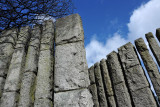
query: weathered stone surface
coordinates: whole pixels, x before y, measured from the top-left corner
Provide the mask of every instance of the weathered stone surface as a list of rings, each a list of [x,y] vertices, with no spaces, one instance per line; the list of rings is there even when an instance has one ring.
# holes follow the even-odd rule
[[[79,90],[75,90],[64,92],[54,93],[54,107],[93,107],[93,104],[92,97],[89,91],[87,90],[89,89],[81,89]],[[105,107],[107,106],[102,106]]]
[[[55,61],[54,84],[54,89],[57,93],[57,91],[61,91],[75,89],[84,87],[88,87],[90,83],[89,78],[88,72],[88,68],[85,54],[84,43],[82,42],[75,42],[77,43],[72,43],[60,45],[56,46],[55,53]]]
[[[152,33],[150,31],[149,33],[145,35],[147,40],[149,44],[149,46],[152,52],[156,59],[159,66],[160,66],[160,48]]]
[[[2,94],[5,81],[5,78],[1,77],[0,78],[0,99]]]
[[[160,28],[159,28],[157,29],[156,30],[156,36],[160,43]]]
[[[89,74],[90,84],[95,84],[95,79],[94,70],[94,66],[91,66],[88,70]]]
[[[35,76],[34,72],[25,72],[23,75],[23,77],[21,85],[20,95],[18,107],[32,107],[34,103],[34,96],[35,88],[36,88],[35,84],[36,74]]]
[[[53,54],[54,32],[54,26],[52,21],[50,20],[49,20],[45,22],[43,28],[41,41],[39,57],[38,66],[38,70],[36,82],[35,100],[35,104],[33,104],[37,107],[44,107],[44,105],[48,106],[53,105],[53,101],[52,103],[53,97],[53,64],[54,60],[53,58]]]
[[[73,42],[78,41],[83,41],[84,39],[84,34],[81,20],[80,16],[77,14],[72,14],[74,15],[70,15],[59,19],[57,19],[56,24],[56,37],[55,39],[56,45],[61,44]]]
[[[147,101],[152,103],[148,104],[147,106],[152,106],[154,105],[156,107],[155,98],[154,100],[153,94],[148,91],[146,91],[144,95],[144,93],[138,93],[139,95],[139,96],[133,93],[140,91],[144,90],[142,89],[150,90],[148,82],[144,74],[144,72],[141,65],[140,64],[138,57],[133,45],[131,43],[127,43],[127,44],[119,48],[118,50],[122,64],[124,71],[125,76],[126,76],[127,83],[129,87],[128,87],[131,93],[132,97],[132,98],[137,99],[138,99],[138,97],[141,96],[142,99],[140,100]],[[134,105],[138,107],[140,107],[138,103],[137,104],[136,100],[133,100]],[[146,103],[141,103],[141,107],[146,106],[146,105],[144,104]],[[130,66],[133,65],[135,66]],[[154,101],[152,102],[150,101]],[[146,99],[143,99],[144,98]]]
[[[104,88],[102,79],[100,67],[99,63],[95,63],[94,66],[95,80],[96,80],[97,90],[98,94],[99,102],[100,107],[108,107],[106,96],[104,90]]]
[[[38,61],[39,52],[40,42],[41,35],[40,26],[37,25],[36,27],[35,25],[32,31],[32,37],[31,37],[29,45],[28,50],[26,57],[25,67],[25,71],[23,72],[33,72],[37,73]]]
[[[105,93],[106,93],[106,97],[108,100],[109,104],[108,105],[112,107],[115,107],[116,106],[114,97],[114,93],[113,92],[111,80],[109,75],[108,68],[106,62],[105,58],[104,60],[103,58],[100,62],[101,73],[102,75],[104,85]]]
[[[135,40],[135,43],[138,51],[141,56],[141,57],[146,68],[148,72],[153,85],[157,95],[159,98],[160,100],[160,74],[157,66],[156,65],[156,64],[153,59],[149,53],[149,50],[148,50],[146,45],[143,39],[142,38],[138,38],[140,39]]]
[[[112,52],[108,55],[107,56],[107,63],[110,75],[111,75],[111,78],[113,85],[116,98],[117,104],[120,107],[132,107],[131,103],[131,99],[127,88],[125,83],[125,79],[124,78],[123,73],[118,57],[117,53],[114,51]]]
[[[4,92],[3,94],[3,98],[2,96],[0,107],[17,107],[17,106],[19,95],[17,92]]]
[[[94,105],[93,107],[99,107],[98,97],[97,93],[97,89],[96,84],[93,84],[89,86],[90,93],[92,94],[92,97]]]
[[[39,99],[34,102],[34,107],[53,107],[53,102],[49,99]]]
[[[158,107],[156,104],[155,99],[149,95],[152,95],[152,93],[150,89],[149,88],[145,88],[143,89],[138,90],[134,92],[133,93],[133,100],[135,103],[136,107]]]

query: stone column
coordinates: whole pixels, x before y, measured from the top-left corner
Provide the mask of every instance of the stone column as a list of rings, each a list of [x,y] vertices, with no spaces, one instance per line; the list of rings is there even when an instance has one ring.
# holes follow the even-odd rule
[[[159,99],[160,102],[160,74],[157,66],[156,65],[156,64],[153,59],[149,53],[149,50],[148,50],[146,45],[143,39],[142,38],[138,38],[140,39],[135,40],[135,43],[138,51],[140,55],[147,70],[150,78],[151,80],[157,95]]]
[[[134,47],[131,43],[127,43],[127,44],[119,48],[118,50],[120,58],[124,71],[124,72],[127,82],[129,90],[130,90],[134,105],[137,107],[157,107],[155,100],[151,91],[149,87],[149,85],[143,70],[141,65],[140,64],[139,59],[136,52]]]
[[[31,37],[29,45],[28,50],[26,57],[25,67],[24,68],[24,72],[22,76],[22,80],[20,94],[19,102],[18,106],[21,107],[32,107],[34,104],[34,100],[35,84],[36,76],[38,68],[38,62],[39,52],[40,40],[41,34],[41,30],[39,25],[38,25],[34,26],[34,27],[32,31],[32,37]]]
[[[159,66],[160,66],[160,48],[152,33],[150,31],[149,33],[145,35],[147,40],[149,44],[149,46],[152,52],[156,59]]]
[[[42,33],[40,48],[39,56],[38,67],[38,71],[37,75],[36,84],[35,98],[34,107],[53,107],[53,63],[54,65],[53,53],[54,47],[53,49],[54,43],[54,25],[52,21],[53,20],[48,20],[44,22]]]
[[[26,53],[26,48],[28,40],[30,36],[30,29],[27,25],[26,27],[22,27],[20,30],[20,32],[18,36],[17,44],[16,44],[14,52],[12,56],[11,62],[9,68],[7,76],[5,83],[4,90],[1,100],[1,104],[0,106],[3,107],[16,107],[17,105],[17,104],[19,97],[20,84],[21,76],[22,72],[23,74],[24,69],[24,65]]]
[[[95,79],[97,87],[98,96],[99,100],[99,103],[100,107],[108,107],[107,101],[104,89],[103,82],[101,74],[100,66],[98,62],[94,64],[94,67]]]
[[[91,66],[88,70],[89,75],[90,83],[89,89],[92,95],[92,97],[94,105],[93,107],[99,107],[98,97],[97,92],[97,87],[95,81],[94,67],[95,66]]]
[[[157,29],[156,30],[156,36],[160,43],[160,28],[159,28]]]
[[[105,58],[104,60],[103,58],[100,62],[101,73],[102,75],[104,85],[104,89],[106,94],[106,97],[108,101],[108,105],[111,107],[116,107],[116,102],[115,101],[114,94],[111,81],[109,74],[108,69],[106,62]]]
[[[17,35],[18,31],[17,29],[12,29],[10,30],[6,30],[1,33],[0,38],[0,98],[1,100],[1,96],[3,91],[4,85],[7,75],[8,70],[12,56],[12,54],[13,54],[17,39]]]
[[[111,79],[112,81],[115,94],[116,98],[115,96],[117,102],[117,106],[120,107],[132,107],[132,105],[130,95],[127,88],[124,77],[123,73],[118,57],[117,53],[115,51],[111,52],[108,56],[107,54],[107,61],[109,72],[111,75]]]
[[[56,24],[56,35],[55,40],[56,44],[55,51],[55,62],[54,83],[54,107],[81,107],[81,106],[85,107],[89,107],[93,106],[92,96],[91,95],[88,89],[87,89],[90,84],[89,79],[88,73],[88,69],[85,52],[84,45],[84,37],[82,25],[80,16],[78,14],[74,14],[63,18],[57,19]]]

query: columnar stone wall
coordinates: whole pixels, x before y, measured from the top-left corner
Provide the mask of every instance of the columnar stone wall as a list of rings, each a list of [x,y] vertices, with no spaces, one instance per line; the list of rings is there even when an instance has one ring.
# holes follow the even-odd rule
[[[4,31],[0,34],[0,107],[158,107],[160,100],[160,73],[157,65],[160,66],[160,49],[159,44],[151,33],[145,34],[150,48],[157,62],[156,64],[149,52],[149,51],[142,38],[135,40],[136,49],[130,42],[118,49],[118,53],[114,51],[109,54],[106,59],[102,59],[101,61],[96,63],[88,69],[84,44],[84,34],[81,19],[78,13],[58,19],[54,24],[51,20],[46,21],[40,25],[36,25],[32,28],[27,26],[20,29],[12,29]],[[153,92],[152,92],[139,58],[138,53],[143,61],[152,83],[157,96],[154,96]],[[160,29],[157,29],[156,34],[159,41],[160,33]]]
[[[160,67],[160,48],[159,44],[156,40],[151,32],[150,32],[145,35],[148,42],[150,48],[157,62],[157,65],[156,63],[153,59],[149,52],[149,50],[147,46],[142,38],[135,40],[135,44],[136,48],[130,42],[118,48],[118,52],[113,51],[108,56],[107,54],[106,59],[102,59],[101,61],[96,63],[88,69],[90,81],[91,84],[89,88],[91,93],[93,97],[94,106],[97,107],[151,107],[159,107],[160,105],[160,72],[158,68],[159,65]],[[140,62],[140,57],[139,59],[138,53],[139,53],[147,72],[145,73],[143,67]],[[151,82],[155,91],[155,92],[151,91],[151,86],[148,81],[147,76],[148,75]],[[160,29],[157,29],[156,34],[156,35],[159,40],[160,34]]]

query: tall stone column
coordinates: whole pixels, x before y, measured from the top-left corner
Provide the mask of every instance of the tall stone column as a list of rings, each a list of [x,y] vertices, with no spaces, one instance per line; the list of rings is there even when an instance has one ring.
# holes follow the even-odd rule
[[[148,71],[149,76],[151,80],[157,95],[159,99],[160,102],[160,74],[157,66],[153,59],[149,53],[149,51],[143,39],[142,38],[138,38],[140,39],[135,40],[135,43],[138,51],[142,59],[147,71]]]
[[[22,27],[20,30],[20,34],[19,32],[17,43],[15,47],[14,53],[13,53],[11,61],[8,72],[4,87],[4,89],[1,100],[1,104],[0,106],[3,107],[16,107],[17,105],[17,104],[19,97],[20,84],[21,80],[21,76],[24,70],[24,65],[26,53],[26,48],[28,40],[30,36],[30,29],[27,25],[26,27]]]
[[[42,33],[40,48],[39,56],[38,67],[38,71],[37,75],[36,84],[35,98],[34,107],[53,107],[53,69],[54,61],[53,56],[54,56],[53,52],[54,48],[54,25],[52,20],[48,20],[44,22]]]
[[[12,29],[10,30],[6,30],[1,33],[0,38],[0,98],[1,100],[1,96],[3,91],[4,85],[7,75],[7,74],[9,67],[12,56],[12,54],[13,54],[17,39],[18,30],[16,29]]]
[[[160,66],[160,47],[156,40],[151,32],[150,32],[145,35],[145,36],[149,44],[149,46],[152,52],[156,59],[159,66]]]
[[[157,29],[156,30],[156,36],[160,43],[160,28],[159,28]]]
[[[144,71],[139,61],[139,59],[136,52],[134,47],[131,43],[127,43],[127,44],[119,48],[118,51],[120,58],[124,71],[124,72],[128,86],[129,90],[130,90],[134,105],[137,107],[157,107],[156,103],[150,88],[148,82],[144,73]]]
[[[92,107],[93,105],[92,97],[88,89],[87,89],[90,83],[89,81],[88,70],[84,46],[84,37],[82,25],[80,16],[78,14],[74,14],[63,18],[57,19],[56,23],[55,42],[56,47],[55,48],[55,61],[54,82],[54,107]]]
[[[18,107],[32,107],[34,104],[34,97],[36,76],[37,74],[39,52],[40,42],[41,34],[41,30],[39,25],[36,25],[32,30],[30,42],[28,47],[28,51],[26,57],[25,65],[24,70],[22,77],[22,81],[21,86],[19,102]]]
[[[100,62],[101,73],[102,75],[104,85],[104,89],[106,94],[106,98],[108,101],[108,106],[111,107],[116,107],[116,102],[115,101],[114,94],[111,81],[110,76],[108,70],[107,63],[106,65],[106,60],[104,59],[103,58]]]
[[[117,53],[115,51],[111,52],[108,56],[107,54],[107,62],[110,75],[111,73],[111,78],[113,85],[117,103],[118,107],[132,107],[132,105],[130,95],[128,90],[126,84],[123,73],[118,57]]]

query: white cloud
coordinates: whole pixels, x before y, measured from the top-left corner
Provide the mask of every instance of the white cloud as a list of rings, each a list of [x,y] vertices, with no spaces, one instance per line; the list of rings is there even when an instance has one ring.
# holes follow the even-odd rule
[[[88,45],[87,43],[86,50],[87,59],[89,67],[101,59],[107,57],[105,56],[111,52],[111,51],[115,50],[126,43],[126,42],[130,41],[130,42],[134,43],[134,40],[138,39],[140,37],[144,38],[144,39],[146,43],[145,34],[145,33],[152,32],[153,32],[154,35],[155,33],[156,28],[160,27],[160,16],[159,12],[160,8],[160,0],[151,0],[145,4],[143,4],[138,8],[134,10],[130,18],[130,22],[127,24],[129,32],[128,33],[127,38],[125,38],[118,33],[115,33],[112,37],[108,38],[106,38],[106,42],[105,43],[99,42],[101,41],[96,40],[96,36],[95,34]]]

